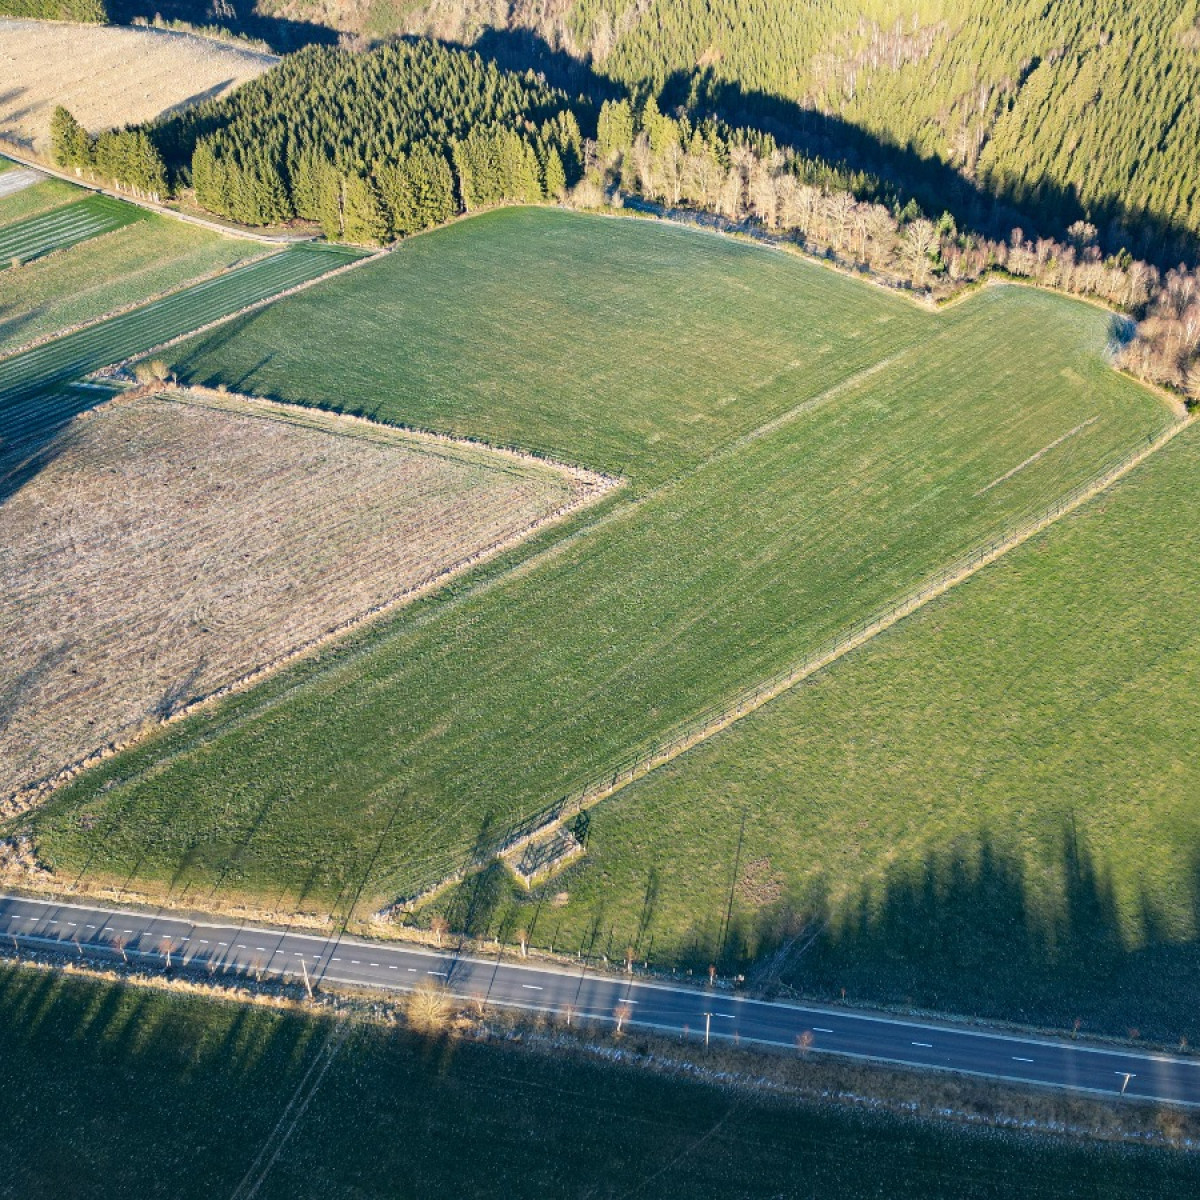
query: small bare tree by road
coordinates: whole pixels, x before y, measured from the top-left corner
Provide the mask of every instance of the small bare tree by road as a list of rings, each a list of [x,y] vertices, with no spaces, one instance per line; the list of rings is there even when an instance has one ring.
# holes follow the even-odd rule
[[[407,997],[405,1009],[410,1027],[419,1032],[431,1034],[443,1031],[449,1023],[453,1008],[451,997],[443,987],[431,981],[423,981]]]
[[[623,1030],[623,1025],[632,1015],[632,1007],[627,1003],[623,1002],[618,1004],[614,1010],[614,1015],[617,1023],[616,1034],[621,1037]]]

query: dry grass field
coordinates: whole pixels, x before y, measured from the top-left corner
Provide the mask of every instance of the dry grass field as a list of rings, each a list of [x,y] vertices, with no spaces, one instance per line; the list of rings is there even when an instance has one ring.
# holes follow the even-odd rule
[[[14,476],[14,461],[0,462],[7,497],[0,506],[0,653],[7,681],[0,693],[0,795],[9,795],[202,697],[406,595],[488,549],[510,544],[552,514],[596,492],[599,480],[531,459],[383,428],[369,422],[228,397],[175,392],[159,397],[117,399],[74,420]]]
[[[150,28],[112,27],[0,19],[0,140],[44,158],[49,152],[49,121],[55,105],[63,104],[91,131],[145,121],[175,107],[216,96],[262,73],[277,61],[271,56],[188,34]]]

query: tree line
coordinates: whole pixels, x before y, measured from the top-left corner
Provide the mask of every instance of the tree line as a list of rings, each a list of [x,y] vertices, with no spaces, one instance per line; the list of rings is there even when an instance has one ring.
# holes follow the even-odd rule
[[[106,23],[110,17],[104,0],[0,0],[0,15],[21,18],[64,21],[84,23]]]
[[[50,125],[52,156],[58,165],[75,170],[79,176],[102,180],[137,197],[158,202],[167,195],[167,176],[162,157],[145,130],[136,127],[105,131],[95,135],[88,133],[67,109],[59,105],[53,112]]]
[[[129,185],[138,166],[136,187],[144,191],[149,178],[173,193],[190,186],[200,206],[243,224],[267,225],[299,218],[316,221],[330,239],[379,244],[442,223],[457,213],[506,202],[531,203],[560,196],[582,173],[583,141],[578,120],[566,97],[531,74],[506,73],[471,52],[450,49],[429,41],[402,41],[361,54],[330,47],[307,47],[229,95],[145,126],[88,139],[65,110],[55,116],[54,152],[57,162]]]
[[[317,222],[330,239],[380,244],[492,205],[564,198],[595,207],[625,192],[658,204],[712,213],[725,222],[757,226],[899,285],[940,295],[996,272],[1098,299],[1146,320],[1123,361],[1140,375],[1197,396],[1200,333],[1192,305],[1167,301],[1196,276],[1183,267],[1165,273],[1125,251],[1104,252],[1096,225],[1077,219],[1057,238],[1027,235],[1018,227],[997,238],[963,226],[947,211],[937,218],[876,175],[784,145],[757,129],[731,127],[711,115],[698,118],[683,105],[664,113],[657,98],[606,100],[597,111],[585,97],[570,98],[532,74],[504,72],[476,54],[425,41],[405,41],[362,53],[312,46],[229,95],[148,126],[88,136],[64,109],[54,114],[53,139],[57,160],[150,196],[190,186],[201,206],[244,224],[259,225],[299,218]]]

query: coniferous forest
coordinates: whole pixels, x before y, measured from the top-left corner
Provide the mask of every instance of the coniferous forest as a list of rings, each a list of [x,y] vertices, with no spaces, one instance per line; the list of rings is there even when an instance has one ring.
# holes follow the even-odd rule
[[[146,128],[172,186],[192,185],[197,202],[211,211],[248,225],[263,225],[298,217],[319,222],[329,238],[376,244],[444,222],[456,213],[505,202],[535,202],[561,194],[582,170],[582,140],[578,122],[565,96],[531,75],[506,72],[476,55],[425,40],[397,42],[364,54],[313,46],[289,56],[276,68],[225,97]]]
[[[770,0],[675,5],[585,0],[556,25],[541,18],[541,70],[515,69],[532,51],[534,31],[502,44],[478,37],[478,52],[416,35],[353,49],[310,45],[229,95],[138,128],[88,135],[64,109],[55,114],[54,145],[58,162],[151,198],[190,189],[200,207],[249,226],[311,220],[331,239],[378,245],[490,205],[568,198],[589,207],[624,194],[670,209],[700,210],[735,225],[776,233],[903,287],[952,289],[998,271],[1112,303],[1142,321],[1124,356],[1132,370],[1195,397],[1200,390],[1200,142],[1200,0],[1168,21],[1167,0],[1151,0],[1132,14],[1114,0],[1073,0],[1046,10],[1025,2],[951,16],[941,0],[924,0],[887,26],[872,18],[894,13],[891,0],[832,0],[789,6]],[[589,61],[588,71],[560,72],[562,50]],[[560,60],[545,59],[552,39]]]
[[[0,16],[88,23],[105,23],[109,18],[109,14],[104,0],[0,0]]]

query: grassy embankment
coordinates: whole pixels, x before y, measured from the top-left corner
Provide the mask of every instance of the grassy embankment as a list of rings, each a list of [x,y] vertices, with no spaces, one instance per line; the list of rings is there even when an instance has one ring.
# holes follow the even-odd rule
[[[432,1040],[376,1026],[357,1026],[341,1041],[329,1020],[5,967],[0,975],[0,1194],[23,1197],[212,1197],[254,1192],[257,1197],[529,1196],[627,1196],[653,1192],[673,1194],[972,1197],[1180,1196],[1190,1187],[1195,1165],[1184,1155],[957,1128],[779,1100],[569,1055],[550,1056],[495,1044]]]
[[[215,903],[218,894],[249,893],[259,905],[359,912],[440,876],[480,837],[592,778],[691,715],[786,665],[1130,451],[1173,419],[1159,401],[1107,367],[1107,315],[1088,306],[1021,289],[991,289],[947,314],[923,313],[899,298],[782,255],[693,232],[546,212],[495,213],[414,241],[386,260],[222,329],[174,356],[187,377],[534,450],[630,478],[631,491],[581,535],[512,570],[449,589],[348,644],[163,733],[66,788],[34,821],[41,855],[66,880],[82,875],[194,903]]]

